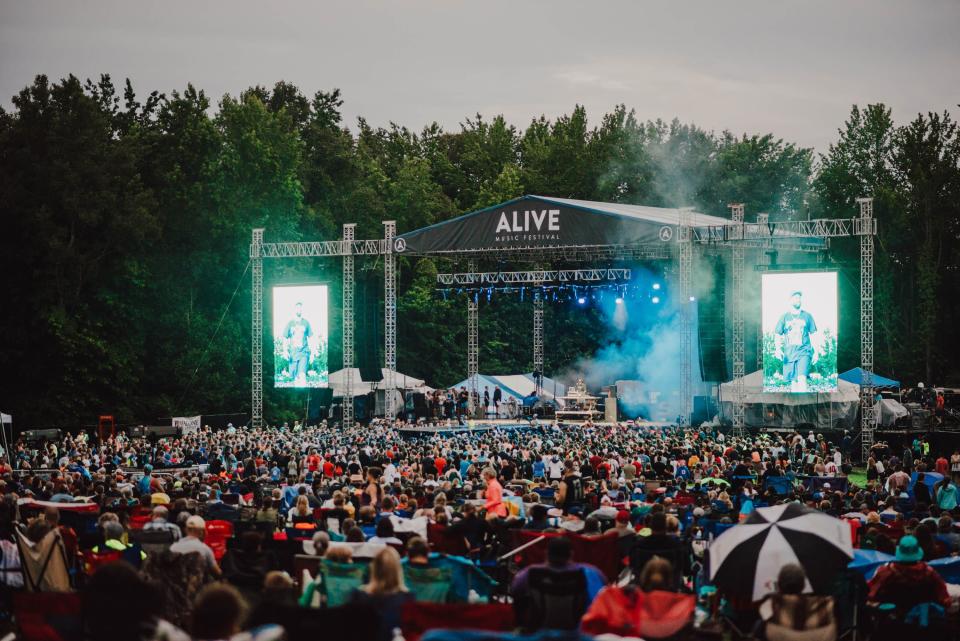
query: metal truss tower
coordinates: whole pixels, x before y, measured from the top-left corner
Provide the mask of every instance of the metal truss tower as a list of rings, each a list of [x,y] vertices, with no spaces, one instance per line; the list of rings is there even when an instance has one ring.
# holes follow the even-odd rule
[[[533,370],[536,381],[536,392],[539,397],[541,391],[542,377],[544,373],[544,304],[543,295],[541,291],[535,289],[533,301]]]
[[[474,401],[478,396],[477,382],[479,349],[478,344],[478,292],[470,292],[468,296],[467,321],[467,372],[469,384],[469,398],[468,407],[472,417],[475,411]],[[471,273],[476,271],[476,261],[469,261],[468,268]]]
[[[345,377],[342,404],[342,420],[344,429],[352,427],[354,422],[353,383],[354,348],[354,291],[355,287],[354,258],[351,251],[355,233],[355,223],[343,224],[343,238],[344,244],[342,290],[342,349],[344,373]]]
[[[763,370],[763,332],[762,323],[758,320],[756,327],[756,366],[757,370]],[[759,227],[767,225],[769,221],[769,214],[765,213],[757,213],[757,226]],[[761,264],[758,256],[757,264]],[[761,249],[757,251],[762,251],[762,247]]]
[[[732,326],[731,331],[734,392],[732,436],[741,437],[746,436],[745,423],[745,409],[743,383],[745,372],[744,348],[745,344],[744,327],[744,290],[743,286],[744,274],[744,256],[745,248],[742,242],[744,234],[744,204],[729,204],[733,225],[730,231],[733,242],[731,246],[732,258]]]
[[[396,221],[383,221],[384,229],[384,275],[385,279],[384,292],[384,334],[385,348],[384,352],[386,373],[384,378],[385,396],[385,415],[388,420],[395,420],[397,409],[394,405],[396,361],[397,305],[396,274],[396,256],[393,250],[394,238],[396,234]]]
[[[262,249],[264,233],[264,228],[252,229],[252,240],[250,248],[250,256],[252,272],[252,307],[251,330],[251,362],[252,366],[251,405],[251,427],[256,428],[263,427],[263,309],[262,305],[263,295],[263,268]]]
[[[693,390],[692,371],[693,341],[693,320],[692,316],[693,300],[693,288],[692,284],[693,272],[692,214],[690,208],[681,208],[679,212],[678,242],[679,248],[680,302],[680,415],[683,422],[689,424],[692,411]]]
[[[878,409],[875,404],[872,376],[874,365],[874,239],[876,232],[876,222],[873,216],[873,198],[859,198],[860,217],[855,220],[855,233],[860,235],[860,298],[861,320],[861,365],[863,372],[863,379],[860,392],[861,398],[861,428],[862,460],[866,460],[874,443],[874,432],[876,425],[876,413]]]

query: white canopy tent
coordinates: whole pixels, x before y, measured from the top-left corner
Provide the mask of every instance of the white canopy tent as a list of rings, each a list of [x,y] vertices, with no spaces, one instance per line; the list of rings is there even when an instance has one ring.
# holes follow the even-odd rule
[[[358,368],[352,368],[351,388],[354,396],[366,394],[376,389],[383,390],[383,382],[387,377],[389,370],[381,367],[381,378],[376,381],[363,381]],[[394,371],[393,376],[395,390],[415,390],[420,392],[433,391],[430,387],[426,385],[424,380],[416,378]],[[346,384],[346,369],[341,369],[329,374],[329,387],[333,389],[333,397],[343,397]]]
[[[492,399],[494,388],[500,388],[503,402],[508,402],[509,398],[514,398],[520,405],[524,398],[529,396],[535,392],[536,386],[532,372],[527,374],[503,375],[496,375],[476,374],[476,389],[482,398],[485,388],[489,391]],[[558,399],[566,394],[567,389],[566,385],[544,376],[542,380],[541,398],[550,401],[555,401],[562,407],[562,401]],[[456,389],[462,387],[471,388],[471,380],[467,378],[449,387]]]
[[[743,389],[745,397],[745,419],[748,426],[791,427],[803,424],[813,425],[820,429],[834,428],[840,423],[848,427],[855,426],[859,404],[859,386],[840,379],[837,390],[827,393],[803,393],[763,392],[763,372],[759,370],[743,376]],[[720,399],[721,414],[726,417],[732,417],[735,388],[734,381],[720,384]]]

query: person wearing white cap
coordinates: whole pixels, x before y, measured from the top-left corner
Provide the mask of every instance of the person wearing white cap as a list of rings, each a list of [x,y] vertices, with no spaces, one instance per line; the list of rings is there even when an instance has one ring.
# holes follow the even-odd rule
[[[186,536],[172,545],[169,551],[179,554],[197,553],[203,558],[209,572],[218,579],[222,573],[211,548],[203,542],[206,532],[206,524],[202,517],[194,515],[188,518],[186,524]]]

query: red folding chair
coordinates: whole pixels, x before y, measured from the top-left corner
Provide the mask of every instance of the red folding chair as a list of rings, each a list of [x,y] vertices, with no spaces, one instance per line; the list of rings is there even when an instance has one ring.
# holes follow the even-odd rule
[[[213,550],[215,558],[219,562],[225,554],[227,547],[227,540],[233,536],[233,523],[223,520],[213,520],[206,523],[206,532],[205,543]]]
[[[444,604],[416,601],[403,604],[401,615],[401,628],[405,641],[418,641],[425,632],[435,629],[474,630],[505,632],[513,630],[515,626],[514,608],[509,604]]]
[[[73,641],[82,637],[81,601],[79,593],[59,592],[43,592],[29,593],[23,592],[14,595],[13,612],[17,627],[18,639],[22,641]]]

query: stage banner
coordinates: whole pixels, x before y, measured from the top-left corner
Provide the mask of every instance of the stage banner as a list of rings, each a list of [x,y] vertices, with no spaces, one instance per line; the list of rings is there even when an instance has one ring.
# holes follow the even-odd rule
[[[0,423],[5,424],[12,424],[12,416],[8,414],[2,413],[0,413]]]
[[[676,216],[670,217],[653,207],[645,217],[618,215],[592,209],[530,196],[527,196],[398,236],[395,240],[393,250],[398,253],[443,252],[500,249],[537,248],[541,247],[623,245],[642,243],[669,243],[676,240]]]
[[[201,422],[201,416],[196,416],[192,417],[172,417],[172,426],[180,429],[182,434],[186,435],[198,432],[200,430]]]

